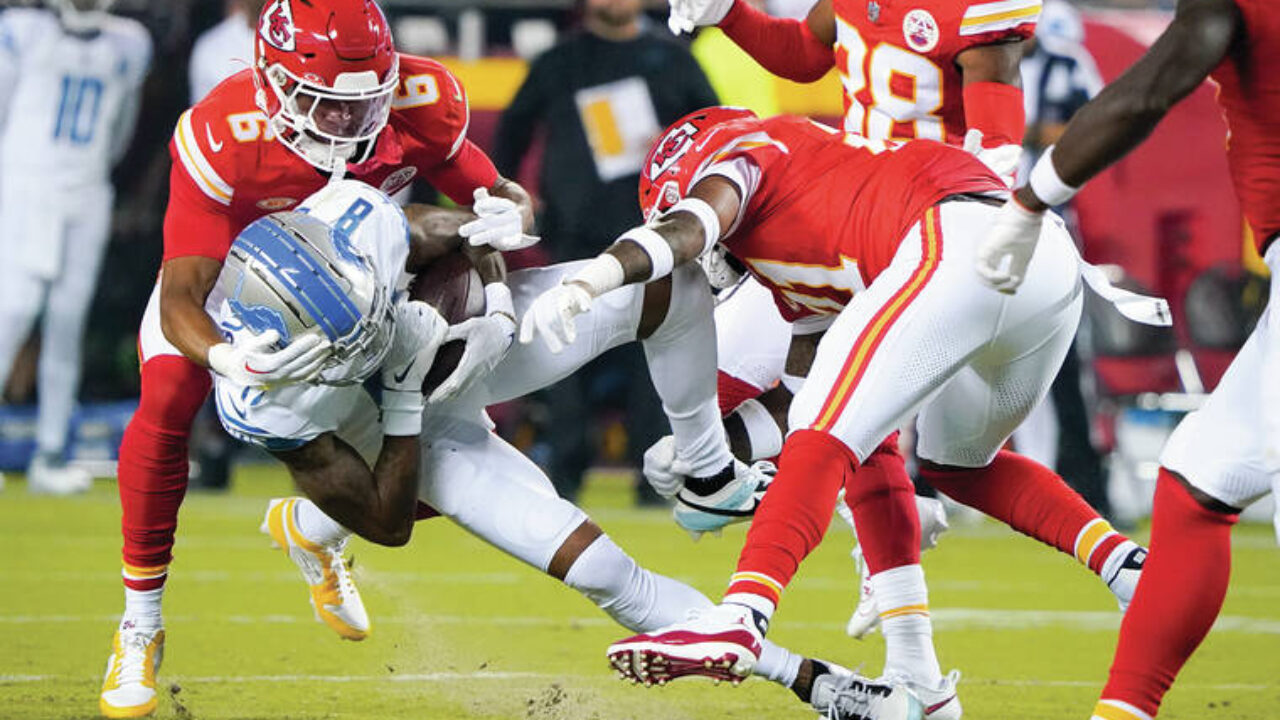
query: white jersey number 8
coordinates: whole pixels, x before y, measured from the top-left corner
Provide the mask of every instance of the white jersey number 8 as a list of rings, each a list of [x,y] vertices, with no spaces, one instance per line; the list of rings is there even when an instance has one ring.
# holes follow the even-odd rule
[[[848,132],[857,133],[874,140],[905,139],[901,133],[894,137],[894,128],[896,123],[909,123],[914,127],[910,137],[943,141],[942,119],[934,114],[942,105],[943,80],[941,69],[929,59],[897,46],[881,43],[870,49],[854,27],[837,17],[837,46],[846,52],[845,64],[838,68],[849,104],[843,128]],[[905,77],[913,86],[913,97],[905,97],[895,93],[890,82],[895,75]],[[864,107],[858,94],[869,87],[870,103]]]

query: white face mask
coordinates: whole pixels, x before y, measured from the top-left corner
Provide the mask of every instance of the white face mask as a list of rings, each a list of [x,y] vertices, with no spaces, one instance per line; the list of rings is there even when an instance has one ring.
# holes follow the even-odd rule
[[[101,28],[107,15],[107,11],[114,4],[114,0],[48,0],[49,6],[58,12],[63,26],[71,32],[90,32]]]

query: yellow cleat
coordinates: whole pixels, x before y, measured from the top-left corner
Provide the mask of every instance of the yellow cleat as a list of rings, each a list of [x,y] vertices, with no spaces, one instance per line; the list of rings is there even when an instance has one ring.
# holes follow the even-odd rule
[[[149,715],[157,708],[156,685],[156,674],[162,661],[165,635],[163,629],[145,630],[124,628],[117,630],[113,640],[113,652],[108,661],[100,698],[100,711],[106,718],[137,718]]]
[[[367,613],[343,556],[345,540],[335,546],[324,546],[309,541],[298,531],[295,521],[295,508],[298,498],[270,500],[261,530],[272,538],[276,545],[283,549],[298,567],[309,585],[310,601],[318,621],[323,622],[345,639],[356,641],[362,640],[369,634],[370,624]]]

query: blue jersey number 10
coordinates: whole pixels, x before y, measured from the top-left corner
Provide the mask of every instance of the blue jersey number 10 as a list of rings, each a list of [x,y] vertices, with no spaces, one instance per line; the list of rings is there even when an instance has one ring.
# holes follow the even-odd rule
[[[100,79],[93,77],[63,76],[61,86],[62,92],[53,135],[55,140],[68,142],[73,145],[86,145],[93,140],[101,105],[104,86]]]

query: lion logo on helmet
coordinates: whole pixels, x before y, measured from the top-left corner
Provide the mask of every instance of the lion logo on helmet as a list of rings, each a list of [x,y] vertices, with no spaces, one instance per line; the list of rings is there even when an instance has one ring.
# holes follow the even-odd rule
[[[292,53],[296,48],[296,33],[291,4],[291,0],[274,0],[262,14],[259,32],[264,41],[279,50]]]

